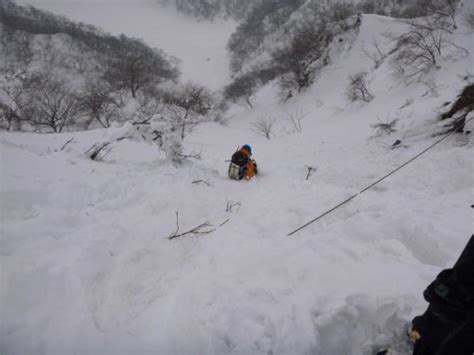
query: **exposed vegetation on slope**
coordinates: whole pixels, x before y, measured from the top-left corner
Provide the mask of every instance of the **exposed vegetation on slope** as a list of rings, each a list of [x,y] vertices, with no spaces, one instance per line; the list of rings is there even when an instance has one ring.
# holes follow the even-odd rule
[[[154,134],[161,137],[172,132],[179,131],[182,140],[192,127],[215,111],[215,100],[209,90],[193,83],[179,84],[178,60],[165,54],[162,50],[151,48],[141,40],[124,36],[112,36],[93,26],[77,23],[35,8],[20,6],[9,0],[1,0],[0,5],[0,127],[9,130],[48,132],[61,132],[65,130],[82,130],[97,127],[109,127],[115,122],[131,121],[137,124],[148,125],[155,120],[160,122],[161,131]],[[190,86],[196,92],[191,105],[186,105]],[[176,142],[178,152],[180,144]]]
[[[282,100],[286,100],[312,84],[319,70],[330,62],[329,46],[335,37],[356,30],[360,24],[360,14],[376,14],[405,19],[423,39],[432,37],[430,48],[433,52],[432,59],[427,59],[428,64],[423,66],[413,65],[401,62],[409,60],[408,51],[418,58],[419,50],[415,53],[408,45],[408,37],[419,43],[421,38],[415,39],[413,34],[407,34],[395,39],[397,50],[400,49],[397,63],[398,67],[409,71],[400,75],[405,76],[422,73],[431,67],[430,63],[436,64],[436,57],[442,51],[435,48],[444,45],[436,42],[437,37],[442,42],[447,42],[445,35],[450,33],[451,29],[456,28],[455,15],[459,0],[418,0],[414,1],[398,0],[365,0],[357,3],[349,2],[323,2],[312,0],[305,1],[273,0],[263,0],[252,9],[231,37],[227,46],[231,56],[231,69],[234,74],[233,81],[225,88],[224,93],[227,99],[235,101],[243,99],[252,107],[251,98],[258,88],[275,79],[280,83]],[[412,17],[433,16],[421,23]]]

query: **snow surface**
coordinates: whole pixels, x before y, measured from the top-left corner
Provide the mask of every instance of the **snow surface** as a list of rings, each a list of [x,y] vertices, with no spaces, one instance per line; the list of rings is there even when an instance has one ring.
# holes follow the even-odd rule
[[[70,19],[98,26],[115,35],[124,34],[142,39],[151,46],[162,49],[168,54],[175,56],[181,61],[180,66],[183,80],[191,80],[216,90],[229,81],[229,59],[225,47],[230,36],[236,26],[236,22],[219,20],[214,22],[200,21],[180,13],[172,6],[162,6],[155,0],[17,0],[20,5],[29,5],[58,14],[66,16]]]
[[[293,236],[285,234],[351,196],[422,151],[440,137],[432,137],[444,127],[435,120],[443,102],[453,100],[466,83],[462,78],[473,66],[473,56],[454,55],[429,77],[438,89],[430,93],[425,83],[406,85],[392,79],[388,62],[375,70],[361,48],[388,28],[399,28],[392,19],[365,15],[359,32],[334,45],[331,65],[321,73],[316,84],[307,92],[282,105],[277,102],[277,86],[268,86],[258,93],[253,112],[234,106],[227,125],[209,123],[199,126],[185,141],[186,152],[200,152],[202,159],[176,167],[159,156],[153,146],[121,140],[101,162],[92,162],[83,154],[93,143],[115,134],[115,129],[53,135],[0,133],[1,162],[0,187],[1,215],[1,303],[0,354],[8,354],[339,354],[371,354],[375,349],[392,344],[399,355],[409,353],[403,340],[408,321],[427,307],[421,293],[440,270],[453,264],[472,232],[473,142],[470,135],[453,135],[412,163],[341,208]],[[227,179],[227,161],[237,145],[251,144],[261,174],[247,183]],[[346,104],[343,93],[348,74],[368,70],[375,99],[369,104]],[[260,117],[278,117],[274,138],[268,140],[252,131],[252,123]],[[208,221],[216,228],[212,233],[167,240],[176,229],[176,211],[181,232]],[[390,135],[376,135],[370,125],[399,116],[398,131]],[[460,26],[455,42],[474,53],[473,34]],[[302,133],[293,133],[285,114],[305,113]],[[393,150],[387,147],[400,138],[404,146]],[[318,169],[306,181],[307,165]],[[201,179],[211,184],[192,183]],[[60,150],[71,137],[74,141]],[[474,120],[466,128],[474,130]]]

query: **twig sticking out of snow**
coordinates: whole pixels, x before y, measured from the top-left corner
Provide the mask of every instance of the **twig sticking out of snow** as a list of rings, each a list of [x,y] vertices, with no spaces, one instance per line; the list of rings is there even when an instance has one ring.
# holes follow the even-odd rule
[[[396,132],[396,128],[395,127],[397,123],[398,119],[397,118],[387,122],[381,122],[371,125],[372,128],[376,130],[378,130],[379,133],[383,132],[387,134],[393,133]]]
[[[313,172],[317,170],[317,169],[311,166],[305,165],[308,170],[307,172],[306,179],[304,180],[308,180],[310,176],[311,176]]]
[[[96,144],[95,144],[90,148],[86,151],[86,154],[91,151],[92,151],[91,155],[89,156],[91,160],[95,160],[98,156],[101,151],[105,148],[110,145],[110,142],[109,142],[98,145]]]
[[[66,147],[67,145],[73,142],[74,138],[74,137],[72,138],[65,143],[60,149],[60,151],[63,151]]]
[[[182,153],[178,152],[174,152],[175,156],[179,159],[182,160],[189,159],[193,159],[200,160],[201,158],[201,152],[197,153],[193,151],[191,153],[187,154]]]
[[[192,181],[192,184],[203,184],[208,186],[212,186],[210,182],[207,180],[200,179]]]
[[[450,136],[457,131],[452,130],[447,133],[441,138],[433,143],[425,149],[401,165],[366,187],[359,192],[351,196],[337,205],[316,217],[287,234],[287,236],[291,236],[334,211],[338,209],[352,200],[378,184],[384,180],[397,172],[430,150]],[[466,124],[474,119],[474,116],[464,123]]]
[[[232,213],[234,208],[236,209],[236,212],[237,214],[241,206],[241,202],[238,202],[228,201],[226,207],[226,212]]]
[[[167,238],[170,240],[188,235],[193,234],[193,235],[208,234],[213,232],[217,229],[214,226],[207,221],[189,230],[182,233],[179,233],[179,216],[177,210],[176,212],[176,231],[170,236]]]

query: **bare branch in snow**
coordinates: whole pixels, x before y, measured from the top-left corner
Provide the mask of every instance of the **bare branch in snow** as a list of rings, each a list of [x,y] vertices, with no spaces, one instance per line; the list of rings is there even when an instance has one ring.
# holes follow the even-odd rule
[[[192,234],[195,235],[208,234],[213,232],[217,229],[207,221],[201,224],[182,233],[179,233],[179,215],[177,211],[176,212],[176,231],[170,236],[167,238],[170,240]]]
[[[236,212],[237,214],[241,206],[241,202],[228,201],[226,207],[226,212],[231,213],[234,211],[235,208]]]
[[[309,113],[303,113],[297,110],[292,114],[288,113],[286,115],[287,120],[289,121],[292,126],[294,132],[299,133],[303,132],[302,131],[302,123],[303,119],[309,115]]]
[[[97,144],[95,143],[94,145],[89,148],[86,152],[86,154],[92,151],[92,152],[89,156],[91,160],[96,160],[101,152],[102,151],[108,146],[110,145],[110,142],[105,142],[107,143]]]
[[[212,186],[210,182],[207,180],[200,179],[192,181],[192,184],[203,184],[208,186]]]
[[[254,132],[265,137],[265,138],[270,139],[273,134],[273,128],[275,123],[277,119],[276,117],[270,117],[268,118],[261,118],[256,122],[252,124]]]
[[[72,138],[65,143],[60,149],[60,151],[63,151],[66,147],[67,145],[73,142],[74,138],[74,137]]]
[[[379,118],[379,122],[370,126],[377,131],[377,134],[386,133],[384,134],[389,134],[393,133],[397,131],[395,127],[398,121],[398,117],[387,122],[382,122]]]

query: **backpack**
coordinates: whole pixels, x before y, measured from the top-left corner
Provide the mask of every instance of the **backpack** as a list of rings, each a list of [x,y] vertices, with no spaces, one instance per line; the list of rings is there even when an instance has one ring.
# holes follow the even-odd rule
[[[246,166],[240,166],[232,162],[230,162],[228,170],[228,177],[232,179],[239,180],[240,180],[244,177],[246,168]]]

